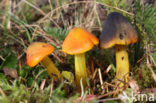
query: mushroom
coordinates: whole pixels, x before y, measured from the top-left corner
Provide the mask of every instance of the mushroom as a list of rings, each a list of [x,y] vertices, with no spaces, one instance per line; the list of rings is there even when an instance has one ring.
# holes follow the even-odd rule
[[[129,61],[127,47],[130,44],[137,42],[138,38],[137,32],[134,30],[132,26],[125,17],[121,14],[116,12],[113,12],[109,14],[105,21],[103,26],[102,33],[100,36],[100,47],[106,49],[111,47],[115,45],[116,47],[116,78],[123,81],[127,82],[127,79],[129,75]],[[124,85],[121,82],[120,87]]]
[[[79,27],[75,27],[77,28],[73,28],[68,34],[63,43],[62,47],[62,51],[63,51],[68,54],[73,55],[74,55],[75,59],[75,68],[76,84],[79,89],[80,87],[80,81],[82,77],[82,82],[85,88],[86,84],[86,79],[87,73],[86,69],[85,52],[86,52],[93,48],[93,46],[98,44],[99,42],[99,41],[95,36],[84,29]]]
[[[61,75],[59,71],[54,64],[50,59],[48,56],[50,54],[54,51],[54,47],[52,45],[45,43],[39,42],[35,42],[30,45],[29,46],[27,49],[26,53],[27,53],[26,57],[27,65],[31,67],[33,67],[39,63],[41,60],[41,62],[43,65],[47,70],[47,71],[52,78],[56,80],[61,79]]]

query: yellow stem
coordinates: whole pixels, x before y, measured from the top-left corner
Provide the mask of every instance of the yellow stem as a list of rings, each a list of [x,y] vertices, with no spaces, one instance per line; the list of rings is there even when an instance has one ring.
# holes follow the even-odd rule
[[[127,79],[129,75],[129,59],[127,50],[127,46],[121,45],[116,45],[116,78],[121,80],[127,82]],[[124,86],[123,85],[123,83],[121,83],[120,87]]]
[[[61,79],[61,75],[60,72],[55,65],[50,59],[48,56],[46,57],[41,61],[44,66],[47,70],[47,71],[51,77],[55,80]]]
[[[85,55],[84,53],[80,54],[75,55],[75,69],[76,83],[77,86],[80,90],[80,81],[82,77],[82,79],[84,88],[86,85],[86,79],[87,73],[86,68]]]

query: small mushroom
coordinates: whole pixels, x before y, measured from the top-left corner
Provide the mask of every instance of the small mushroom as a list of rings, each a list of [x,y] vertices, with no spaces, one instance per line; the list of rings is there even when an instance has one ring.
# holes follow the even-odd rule
[[[43,65],[47,70],[47,71],[52,78],[56,80],[61,79],[61,75],[59,70],[58,70],[54,64],[50,59],[48,56],[50,54],[54,51],[54,47],[52,45],[45,43],[39,42],[35,42],[30,45],[29,46],[27,49],[26,53],[27,53],[26,57],[27,63],[28,66],[33,67],[39,63],[41,60],[41,62]]]
[[[127,46],[130,44],[137,42],[138,38],[137,32],[136,32],[132,26],[125,17],[121,14],[116,12],[113,12],[109,14],[105,21],[103,26],[102,33],[100,36],[100,47],[106,49],[111,47],[115,45],[116,47],[116,78],[123,81],[127,82],[127,78],[129,75],[129,61],[127,49]],[[120,86],[123,86],[123,84],[122,82]]]
[[[76,84],[79,89],[80,87],[80,81],[82,77],[83,84],[85,88],[86,84],[86,79],[87,73],[86,69],[85,52],[89,51],[93,46],[98,44],[99,42],[99,40],[92,34],[82,28],[76,27],[77,28],[73,28],[68,34],[63,43],[62,48],[63,51],[68,54],[74,55],[75,59],[75,68]]]

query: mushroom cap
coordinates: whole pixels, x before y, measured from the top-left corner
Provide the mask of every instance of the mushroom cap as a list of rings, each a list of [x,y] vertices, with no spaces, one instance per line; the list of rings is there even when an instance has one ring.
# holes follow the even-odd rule
[[[28,66],[33,67],[39,63],[43,58],[47,56],[54,51],[54,47],[52,45],[45,43],[39,42],[35,42],[33,43],[27,48],[26,55],[27,53],[26,58],[27,65],[30,65]]]
[[[109,48],[115,45],[129,45],[129,44],[137,42],[138,38],[137,32],[134,29],[127,19],[121,14],[116,12],[113,12],[109,14],[105,21],[103,26],[102,33],[100,36],[100,47],[105,48]]]
[[[98,44],[99,42],[98,38],[95,37],[95,36],[84,29],[83,28],[75,27],[77,28],[73,28],[68,34],[63,43],[62,48],[62,49],[65,53],[73,55],[74,54],[78,54],[83,53],[90,50],[93,46]]]

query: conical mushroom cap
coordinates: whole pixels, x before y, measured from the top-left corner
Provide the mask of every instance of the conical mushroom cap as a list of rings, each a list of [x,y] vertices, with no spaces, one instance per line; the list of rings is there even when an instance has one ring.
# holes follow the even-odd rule
[[[62,48],[62,49],[65,53],[73,55],[71,54],[78,54],[83,53],[90,50],[93,46],[98,44],[99,42],[99,40],[92,34],[85,30],[81,28],[77,28],[79,27],[72,29],[68,34],[66,38],[63,43]]]
[[[27,48],[27,52],[25,53],[27,54],[26,57],[27,61],[27,65],[30,65],[28,66],[33,67],[39,63],[43,58],[47,56],[54,51],[54,47],[52,45],[45,43],[39,42],[35,42],[33,43]]]
[[[138,40],[138,36],[137,33],[132,26],[125,17],[121,14],[116,12],[111,12],[113,13],[109,14],[104,23],[101,36],[100,37],[100,47],[105,48],[109,48],[117,44],[120,45],[128,45],[132,43],[134,43]]]

